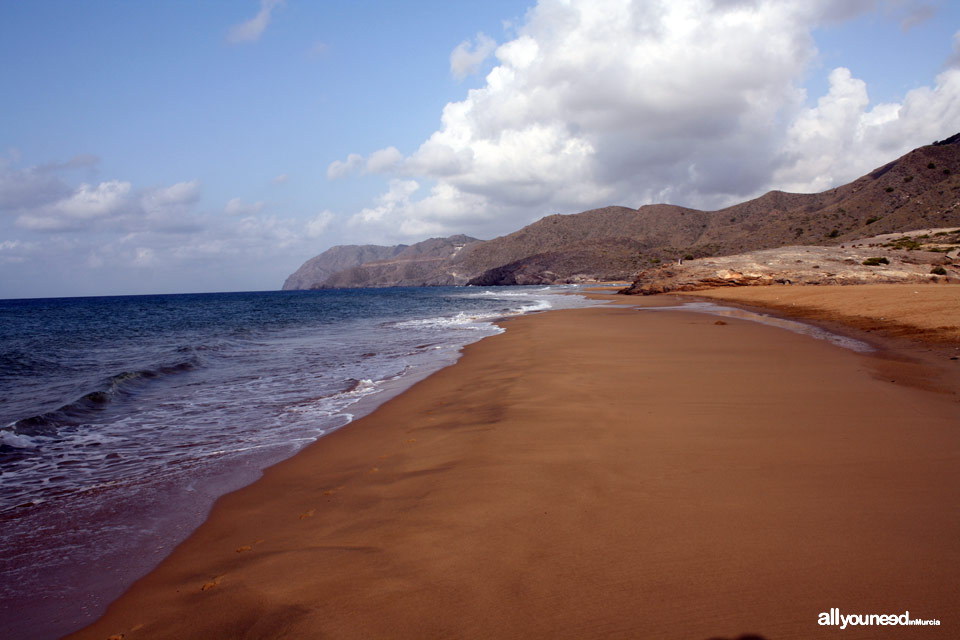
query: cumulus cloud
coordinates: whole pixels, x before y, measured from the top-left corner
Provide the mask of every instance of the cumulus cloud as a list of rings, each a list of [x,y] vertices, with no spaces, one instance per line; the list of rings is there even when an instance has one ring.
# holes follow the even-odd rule
[[[245,203],[239,198],[231,198],[226,204],[224,208],[225,213],[232,216],[239,216],[237,215],[247,216],[254,215],[263,210],[265,203],[261,201],[250,203]]]
[[[952,133],[942,129],[955,123],[957,88],[949,71],[938,77],[936,86],[912,90],[900,105],[871,105],[865,86],[847,69],[832,73],[830,93],[810,109],[801,83],[817,55],[812,29],[880,8],[874,0],[840,3],[823,0],[680,0],[664,3],[618,0],[541,0],[516,27],[515,37],[495,48],[496,63],[482,86],[444,107],[439,128],[412,153],[402,158],[388,148],[365,158],[355,153],[330,165],[328,176],[335,179],[366,172],[391,175],[390,190],[350,220],[370,234],[388,230],[398,236],[469,231],[488,236],[508,231],[551,212],[572,212],[595,206],[665,202],[714,209],[778,187],[819,189],[847,176],[838,169],[855,153],[867,164]],[[468,71],[484,47],[462,43],[456,69]]]
[[[803,192],[821,191],[854,179],[918,146],[949,135],[960,121],[960,69],[949,69],[938,75],[934,87],[921,87],[908,92],[902,103],[882,103],[871,106],[865,82],[854,77],[847,68],[838,68],[831,72],[829,93],[818,100],[817,106],[801,112],[789,128],[784,145],[785,161],[775,174],[774,181],[787,190]]]
[[[194,180],[177,183],[168,187],[162,187],[145,190],[140,197],[140,204],[146,211],[155,211],[167,207],[174,207],[196,203],[199,199],[201,194],[201,185],[199,180]]]
[[[273,10],[279,6],[284,5],[284,0],[260,0],[260,9],[256,16],[246,21],[233,26],[228,30],[227,41],[234,44],[257,42],[270,22]]]
[[[286,184],[289,180],[289,176],[286,174],[280,174],[273,178],[271,182],[275,185],[279,185]]]
[[[334,214],[328,210],[324,210],[306,222],[305,233],[308,238],[315,239],[321,237],[334,219]]]
[[[328,179],[333,180],[344,178],[359,172],[364,164],[364,158],[359,154],[351,153],[345,161],[334,161],[328,166],[327,173]]]
[[[132,185],[128,182],[113,180],[96,185],[82,184],[68,196],[48,205],[21,213],[16,220],[16,225],[26,229],[49,231],[80,230],[87,228],[89,223],[97,219],[108,218],[122,212],[131,203],[128,198]]]
[[[386,173],[395,170],[403,160],[403,155],[399,150],[392,146],[377,151],[370,155],[365,164],[364,171],[372,173]]]
[[[468,39],[460,43],[450,54],[450,67],[451,73],[456,79],[460,80],[477,72],[484,61],[492,54],[496,47],[496,41],[479,31],[473,45]]]
[[[359,154],[350,153],[344,161],[334,161],[328,166],[327,177],[331,180],[336,180],[359,174],[376,173],[392,173],[404,171],[405,160],[403,155],[396,147],[391,146],[375,151],[366,158]]]
[[[389,190],[377,198],[375,206],[364,209],[354,216],[350,222],[359,223],[381,222],[391,217],[396,212],[406,211],[410,205],[410,197],[421,187],[416,181],[395,179],[390,181]]]
[[[169,231],[187,230],[192,226],[184,220],[191,206],[199,200],[201,189],[199,181],[186,181],[167,186],[135,189],[130,182],[115,179],[92,183],[84,182],[72,187],[62,174],[70,170],[93,167],[99,160],[93,156],[82,155],[65,162],[54,162],[26,168],[16,168],[10,160],[0,160],[0,213],[9,217],[17,228],[44,233],[79,232],[100,229],[128,230],[147,227]]]

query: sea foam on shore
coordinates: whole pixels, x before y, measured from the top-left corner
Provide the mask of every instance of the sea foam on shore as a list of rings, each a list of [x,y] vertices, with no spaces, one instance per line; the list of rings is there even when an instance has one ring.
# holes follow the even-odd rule
[[[532,287],[509,290],[439,287],[431,288],[0,301],[0,389],[5,401],[0,413],[0,595],[0,626],[11,638],[52,638],[93,618],[134,579],[152,567],[201,522],[216,497],[254,481],[261,470],[366,413],[424,376],[455,361],[463,345],[501,331],[494,319],[548,309],[591,304],[580,297],[556,295],[571,287]]]

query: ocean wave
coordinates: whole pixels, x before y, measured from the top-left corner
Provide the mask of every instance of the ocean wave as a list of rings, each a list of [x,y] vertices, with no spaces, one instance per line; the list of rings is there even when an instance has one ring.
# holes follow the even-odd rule
[[[0,430],[0,447],[7,447],[15,449],[34,449],[40,445],[31,437],[15,433],[11,430]]]
[[[309,412],[319,412],[325,415],[333,415],[340,409],[352,404],[361,398],[379,392],[383,383],[387,380],[395,379],[401,376],[402,372],[391,377],[376,381],[369,379],[347,379],[348,385],[346,389],[334,393],[295,402],[285,408],[289,411],[300,413]]]
[[[98,389],[88,392],[77,399],[51,411],[21,419],[7,425],[6,429],[14,435],[22,436],[53,435],[59,427],[80,425],[89,420],[91,416],[103,410],[118,399],[129,396],[149,381],[194,370],[200,366],[199,358],[194,357],[189,359],[166,365],[134,371],[124,371],[106,378]]]
[[[475,312],[469,312],[461,311],[454,315],[423,318],[395,323],[391,326],[399,328],[450,328],[472,330],[490,329],[493,322],[501,318],[516,316],[550,309],[554,306],[546,299],[535,299],[531,303],[522,305],[518,307],[506,307],[497,311]]]

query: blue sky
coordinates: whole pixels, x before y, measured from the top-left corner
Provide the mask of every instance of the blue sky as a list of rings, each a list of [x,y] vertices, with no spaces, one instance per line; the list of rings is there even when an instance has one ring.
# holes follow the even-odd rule
[[[958,55],[959,3],[898,1],[682,0],[666,3],[619,0],[497,0],[483,3],[272,0],[214,2],[0,1],[0,298],[273,289],[302,262],[336,243],[403,243],[462,232],[489,239],[545,216],[612,204],[634,206],[659,201],[713,209],[775,189],[818,191],[848,181],[914,147],[960,131],[960,75]]]

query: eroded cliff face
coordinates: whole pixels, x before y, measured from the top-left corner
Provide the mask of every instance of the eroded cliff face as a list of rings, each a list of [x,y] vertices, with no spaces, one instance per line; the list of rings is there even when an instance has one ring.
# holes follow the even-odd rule
[[[287,280],[284,289],[328,287],[410,286],[456,284],[503,285],[628,280],[643,271],[687,257],[701,259],[793,245],[840,247],[868,236],[934,227],[960,226],[960,136],[917,149],[844,186],[815,194],[797,194],[773,191],[755,199],[717,211],[703,211],[665,204],[646,205],[636,209],[616,205],[569,215],[549,215],[511,234],[484,242],[465,236],[435,238],[409,246],[377,247],[371,245],[336,247],[309,261]]]

